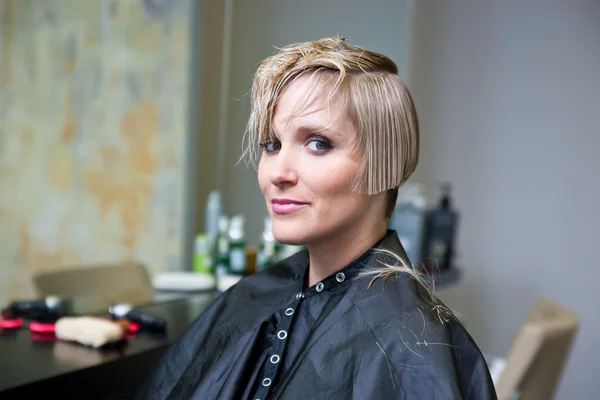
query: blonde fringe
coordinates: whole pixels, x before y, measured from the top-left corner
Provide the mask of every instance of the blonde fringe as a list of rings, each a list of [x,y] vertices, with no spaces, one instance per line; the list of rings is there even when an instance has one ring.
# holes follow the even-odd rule
[[[434,313],[435,313],[442,324],[454,321],[459,321],[455,314],[449,308],[439,301],[435,294],[435,279],[420,272],[414,266],[392,251],[385,249],[376,248],[371,250],[377,254],[374,256],[382,256],[375,261],[382,266],[368,269],[364,269],[357,275],[357,279],[366,278],[371,278],[368,287],[370,289],[377,279],[383,279],[385,281],[390,278],[397,278],[402,275],[407,276],[414,280],[422,291],[423,299]],[[395,262],[389,263],[382,259],[391,258]]]

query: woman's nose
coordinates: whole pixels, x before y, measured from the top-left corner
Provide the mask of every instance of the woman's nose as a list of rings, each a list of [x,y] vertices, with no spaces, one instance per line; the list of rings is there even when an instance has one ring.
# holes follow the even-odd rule
[[[272,157],[272,165],[270,173],[270,179],[273,185],[279,186],[290,185],[295,185],[297,181],[296,164],[294,155],[290,151],[286,151],[282,148],[279,152],[271,156]]]

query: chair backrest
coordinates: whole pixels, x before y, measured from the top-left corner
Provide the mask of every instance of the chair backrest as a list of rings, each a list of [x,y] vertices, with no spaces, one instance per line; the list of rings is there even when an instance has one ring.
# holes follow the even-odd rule
[[[578,316],[572,311],[558,304],[546,299],[540,299],[536,303],[527,318],[521,326],[509,352],[506,362],[506,366],[500,377],[497,387],[497,391],[499,400],[508,400],[518,393],[519,400],[548,400],[553,399],[566,362],[569,357],[572,344],[580,323]]]
[[[47,271],[33,276],[33,284],[38,295],[44,297],[52,295],[79,298],[93,298],[94,304],[103,309],[114,303],[122,303],[142,304],[150,302],[153,297],[153,289],[150,277],[144,265],[140,264],[124,264],[120,265],[107,265],[85,266]]]

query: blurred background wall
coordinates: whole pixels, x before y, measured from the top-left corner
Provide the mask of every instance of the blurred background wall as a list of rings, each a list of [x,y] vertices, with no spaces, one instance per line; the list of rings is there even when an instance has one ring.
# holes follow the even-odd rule
[[[598,311],[600,274],[596,245],[600,221],[597,210],[600,203],[600,129],[600,2],[591,0],[563,1],[426,1],[416,2],[411,73],[412,88],[420,115],[423,142],[419,174],[422,181],[433,191],[438,181],[453,182],[456,204],[462,215],[459,237],[460,263],[465,270],[463,283],[440,294],[446,301],[465,315],[469,329],[483,349],[498,354],[505,354],[519,325],[535,299],[544,296],[564,304],[579,313],[582,323],[557,399],[593,399],[598,397],[600,385],[596,377],[600,362],[596,340],[600,335],[600,315]]]
[[[183,223],[186,138],[190,122],[188,88],[192,79],[189,70],[192,0],[161,1],[53,0],[1,0],[0,9],[0,304],[11,294],[24,294],[27,274],[50,268],[107,262],[142,261],[152,270],[181,269],[184,227]]]

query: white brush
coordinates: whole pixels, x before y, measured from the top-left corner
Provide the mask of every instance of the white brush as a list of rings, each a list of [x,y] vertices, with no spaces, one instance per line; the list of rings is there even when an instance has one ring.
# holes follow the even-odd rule
[[[55,334],[58,339],[69,341],[74,341],[87,346],[97,348],[112,342],[117,342],[123,339],[128,329],[128,321],[112,321],[107,319],[96,317],[80,316],[82,317],[65,317],[58,320],[55,325]]]

